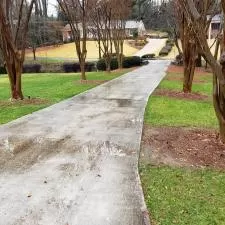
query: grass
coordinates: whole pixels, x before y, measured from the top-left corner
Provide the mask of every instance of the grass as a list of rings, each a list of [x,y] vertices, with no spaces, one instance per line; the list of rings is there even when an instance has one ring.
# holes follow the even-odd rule
[[[96,84],[82,84],[79,82],[80,78],[79,74],[31,74],[23,76],[23,88],[25,96],[30,96],[41,100],[37,102],[32,102],[29,104],[25,102],[17,102],[12,103],[8,100],[10,95],[9,90],[9,82],[7,76],[0,76],[0,108],[1,106],[0,115],[0,124],[4,124],[20,117],[26,115],[43,108],[66,99],[83,92],[96,86]],[[113,72],[110,74],[103,72],[97,72],[87,73],[88,80],[110,80],[117,77],[131,70],[125,70],[118,72]]]
[[[201,83],[194,83],[193,86],[193,92],[196,92],[202,94],[207,95],[211,97],[212,93],[212,82],[205,80],[206,82],[205,81],[204,85]],[[180,81],[175,81],[163,80],[160,85],[159,88],[172,90],[181,91],[183,86],[183,83]]]
[[[144,185],[147,206],[150,210],[151,213],[152,225],[170,225],[174,224],[183,225],[225,225],[225,200],[224,196],[225,184],[225,173],[209,170],[195,170],[180,168],[173,168],[162,166],[163,167],[143,166],[140,170],[142,181]]]
[[[145,117],[145,122],[154,126],[182,126],[212,128],[217,128],[218,124],[216,116],[214,110],[213,105],[211,100],[201,101],[187,100],[181,99],[177,99],[161,96],[151,96],[148,103],[146,110]],[[199,79],[205,83],[193,83],[193,92],[198,92],[198,93],[206,95],[211,99],[212,87],[211,74],[203,76]],[[159,88],[162,89],[167,89],[172,90],[181,91],[183,85],[182,81],[172,80],[168,80],[166,78],[160,83]],[[177,78],[182,77],[182,74],[177,73],[171,74],[171,73],[167,76],[171,78],[173,76]]]
[[[152,96],[149,101],[148,107],[146,109],[145,118],[145,122],[154,126],[185,126],[211,128],[217,128],[218,125],[213,106],[211,102],[206,102],[186,101],[177,99],[173,99],[166,97]]]
[[[144,191],[146,203],[151,215],[152,225],[171,225],[176,224],[183,225],[187,224],[194,225],[225,225],[225,173],[221,171],[216,171],[208,169],[184,168],[169,167],[164,165],[155,166],[140,162],[140,173]],[[218,127],[216,118],[211,100],[205,101],[199,101],[180,99],[161,96],[151,96],[146,109],[145,119],[145,123],[155,127],[162,126],[167,126],[209,128],[213,129]],[[206,75],[199,78],[205,83],[195,83],[193,89],[195,91],[206,95],[211,96],[212,87],[212,81],[211,76]],[[182,90],[182,81],[170,80],[164,79],[158,88],[174,90]],[[183,74],[170,74],[169,77],[173,75],[181,78]]]
[[[78,60],[78,59],[75,48],[75,44],[73,43],[68,43],[70,44],[66,44],[56,47],[39,48],[37,51],[37,52],[36,56],[40,58],[52,58],[53,62],[55,60],[57,63],[57,58],[72,59]],[[88,41],[87,44],[87,58],[88,60],[93,59],[97,59],[99,58],[98,51],[97,42],[93,41]],[[127,42],[125,42],[124,47],[124,55],[129,56],[131,56],[135,54],[138,50],[128,45]],[[33,55],[31,51],[27,52],[26,56],[28,60],[33,57]]]

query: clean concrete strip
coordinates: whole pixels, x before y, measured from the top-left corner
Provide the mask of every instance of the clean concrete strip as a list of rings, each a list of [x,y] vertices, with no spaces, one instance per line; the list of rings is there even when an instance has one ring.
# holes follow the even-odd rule
[[[0,128],[0,225],[7,225],[127,225],[138,225],[145,224],[146,209],[138,173],[138,162],[145,107],[149,96],[157,86],[165,74],[169,61],[154,61],[150,64],[80,95],[2,126]]]
[[[137,52],[135,55],[136,56],[142,57],[143,55],[150,54],[156,54],[157,57],[159,52],[163,47],[164,47],[167,39],[148,39],[148,43],[144,46],[144,48]]]

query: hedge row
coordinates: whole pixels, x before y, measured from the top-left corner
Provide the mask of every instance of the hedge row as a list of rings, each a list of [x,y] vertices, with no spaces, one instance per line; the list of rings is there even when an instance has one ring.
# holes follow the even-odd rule
[[[62,67],[63,67],[63,71],[67,73],[76,72],[80,72],[80,64],[78,63],[64,63]],[[95,70],[96,70],[95,67],[95,63],[88,62],[85,64],[85,68],[86,72],[91,72]]]
[[[143,59],[155,59],[155,54],[146,54],[141,57]]]
[[[123,62],[123,68],[129,68],[139,66],[143,65],[142,64],[142,59],[140,57],[136,56],[131,56],[133,57],[124,57]],[[101,71],[105,71],[106,69],[106,64],[104,59],[100,59],[97,63],[97,69]],[[111,61],[111,66],[110,64],[111,70],[119,69],[118,68],[118,62],[116,58],[113,58]]]
[[[171,51],[174,45],[174,41],[170,39],[169,38],[166,42],[166,44],[161,50],[159,53],[159,56],[167,56]]]
[[[5,68],[6,67],[0,67],[0,74],[7,74],[7,72]]]
[[[79,63],[75,63],[65,62],[67,63],[60,64],[55,63],[43,64],[24,64],[23,69],[23,73],[32,73],[51,72],[58,72],[73,73],[80,72],[80,65]],[[86,72],[90,72],[98,70],[97,69],[101,71],[105,71],[106,69],[105,59],[102,59],[97,62],[97,66],[95,62],[87,62],[85,66]],[[142,64],[142,60],[141,58],[136,56],[131,56],[133,57],[124,57],[123,64],[123,68],[129,68],[139,66],[143,65]],[[118,68],[118,62],[116,58],[111,59],[111,70],[119,69]],[[0,67],[0,74],[6,74],[7,72],[5,68],[4,67]]]
[[[45,64],[41,65],[42,64],[24,64],[23,69],[23,73],[33,73],[50,72],[61,72],[70,73],[75,72],[73,73],[80,72],[80,64],[78,63],[68,63],[58,64],[50,63],[46,65]],[[96,71],[96,67],[95,63],[89,62],[87,62],[85,66],[86,70],[86,72],[89,72]],[[7,74],[5,67],[0,67],[0,74]]]

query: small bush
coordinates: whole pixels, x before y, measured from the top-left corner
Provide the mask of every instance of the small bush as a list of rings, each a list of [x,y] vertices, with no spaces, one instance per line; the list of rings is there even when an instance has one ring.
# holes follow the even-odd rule
[[[78,63],[64,63],[62,66],[64,72],[67,73],[75,73],[80,72],[80,64]],[[94,63],[86,62],[85,67],[85,71],[87,72],[91,72],[97,70],[95,69],[95,65]]]
[[[142,59],[140,57],[136,56],[131,56],[133,57],[124,57],[123,64],[123,68],[129,68],[139,66],[141,66],[142,62]],[[97,69],[101,71],[105,71],[106,70],[106,66],[105,61],[104,59],[100,59],[97,63]],[[111,70],[119,69],[118,68],[118,62],[116,58],[113,58],[111,61]]]
[[[141,65],[144,66],[144,65],[148,65],[149,63],[149,61],[147,60],[143,60]]]
[[[159,53],[159,56],[167,56],[169,54],[169,50],[165,47],[163,47]]]
[[[101,71],[105,71],[106,70],[106,66],[105,61],[104,59],[100,59],[97,63],[97,70]]]
[[[169,53],[172,49],[172,46],[171,45],[167,45],[163,48],[166,48],[168,51]]]
[[[155,54],[146,54],[141,57],[143,59],[151,59],[155,58]]]
[[[85,68],[86,72],[89,72],[96,71],[96,67],[95,63],[91,62],[86,62]]]
[[[104,59],[100,59],[97,63],[97,69],[100,71],[106,71],[106,64]],[[111,61],[110,68],[111,66],[111,70],[115,70],[118,69],[118,63],[116,58],[113,58]]]
[[[125,57],[123,63],[123,68],[129,68],[139,66],[141,66],[142,61],[140,57],[136,56],[133,56],[129,57]]]
[[[5,67],[0,67],[0,74],[7,74],[7,71]]]
[[[61,66],[63,67],[63,71],[66,73],[79,72],[80,72],[80,67],[79,63],[65,63]]]
[[[40,73],[41,71],[41,65],[39,64],[25,64],[23,67],[23,73]]]

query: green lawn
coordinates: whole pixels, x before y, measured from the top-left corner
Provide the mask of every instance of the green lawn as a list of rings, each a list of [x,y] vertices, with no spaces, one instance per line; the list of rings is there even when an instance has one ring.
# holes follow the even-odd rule
[[[149,166],[142,166],[140,169],[141,176],[146,199],[146,203],[151,215],[152,225],[170,225],[174,224],[183,225],[225,225],[225,173],[209,170],[196,170],[177,168],[172,168],[163,166],[159,167]]]
[[[80,78],[79,74],[30,74],[23,76],[23,88],[25,97],[30,96],[33,98],[37,98],[41,100],[41,101],[29,104],[25,102],[16,102],[11,103],[9,100],[10,96],[9,89],[9,82],[7,76],[0,76],[0,108],[1,106],[0,115],[0,124],[3,124],[38,110],[76,95],[96,86],[96,84],[82,84],[79,82]],[[121,72],[113,72],[110,74],[103,72],[97,72],[87,73],[88,80],[110,80],[117,77],[131,70],[124,70]]]
[[[210,74],[207,76],[201,76],[199,80],[204,81],[204,83],[193,83],[193,92],[197,92],[201,94],[209,96],[209,100],[204,101],[200,101],[177,99],[166,97],[160,96],[154,96],[150,97],[146,110],[145,117],[145,122],[154,126],[187,126],[196,127],[213,128],[217,128],[218,124],[211,99],[212,99],[212,79]],[[158,88],[161,89],[166,89],[170,90],[181,91],[183,85],[182,81],[173,80],[169,80],[168,81],[166,77],[160,84]],[[179,77],[182,78],[182,74],[176,73],[173,76],[177,78]],[[171,73],[167,76],[171,78]]]
[[[154,126],[183,126],[187,127],[188,126],[194,127],[217,128],[218,124],[213,107],[211,102],[197,101],[199,102],[187,100],[173,99],[168,97],[164,97],[152,96],[149,100],[148,106],[146,109],[145,118],[145,122]]]
[[[193,169],[170,167],[163,165],[159,166],[155,166],[140,162],[140,172],[147,205],[151,215],[152,225],[171,225],[175,224],[184,225],[225,225],[225,173],[220,171],[192,168]],[[167,126],[208,128],[217,129],[217,120],[214,112],[213,105],[211,100],[199,101],[170,98],[171,97],[151,96],[146,109],[145,120],[146,124],[154,127]],[[210,76],[200,76],[204,83],[195,83],[193,89],[196,92],[207,95],[211,98],[212,86],[212,80]],[[174,90],[182,90],[182,81],[164,79],[158,88]],[[175,75],[181,78],[182,74]]]

